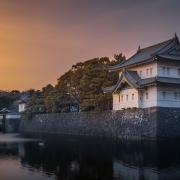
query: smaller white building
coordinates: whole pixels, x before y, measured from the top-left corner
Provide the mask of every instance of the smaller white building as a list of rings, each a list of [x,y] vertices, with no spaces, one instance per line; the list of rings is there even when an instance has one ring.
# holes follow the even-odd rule
[[[19,100],[18,109],[19,113],[21,113],[25,111],[26,109],[26,101],[22,100],[20,102]]]
[[[108,69],[111,71],[117,71],[119,74],[119,80],[114,86],[110,87],[104,88],[104,93],[112,93],[113,97],[113,110],[120,110],[126,108],[134,108],[165,107],[171,107],[180,108],[180,44],[178,38],[175,33],[175,37],[166,41],[156,44],[152,46],[141,49],[139,48],[137,52],[131,57],[127,60],[117,65],[113,66]]]

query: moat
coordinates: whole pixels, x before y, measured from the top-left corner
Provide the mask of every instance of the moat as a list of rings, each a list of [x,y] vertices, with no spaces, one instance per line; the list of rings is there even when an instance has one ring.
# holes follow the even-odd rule
[[[145,141],[141,142],[133,141],[118,141],[114,142],[102,139],[83,139],[67,137],[56,138],[52,137],[45,140],[30,139],[22,138],[17,135],[0,134],[0,179],[7,180],[55,180],[162,180],[171,180],[180,179],[180,141],[173,141],[169,142],[165,141],[158,142],[152,141]]]

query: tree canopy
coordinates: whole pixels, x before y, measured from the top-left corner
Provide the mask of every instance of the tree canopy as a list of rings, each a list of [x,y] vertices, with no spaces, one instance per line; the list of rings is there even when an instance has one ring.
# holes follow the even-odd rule
[[[108,72],[107,67],[125,61],[125,56],[120,54],[118,55],[114,55],[115,59],[111,61],[108,57],[95,58],[88,60],[84,62],[80,62],[73,65],[69,71],[65,73],[57,80],[57,84],[54,86],[50,85],[50,84],[45,87],[43,87],[41,91],[36,91],[32,93],[32,96],[29,101],[27,107],[27,112],[36,113],[50,113],[69,112],[69,108],[71,104],[78,104],[81,111],[88,111],[92,110],[97,111],[101,111],[111,109],[112,105],[112,94],[104,94],[102,88],[105,87],[110,86],[116,83],[118,79],[118,73],[114,72]]]
[[[17,90],[14,90],[10,92],[2,91],[0,91],[0,109],[5,108],[9,109],[13,109],[15,108],[14,106],[14,102],[20,98],[21,93]]]

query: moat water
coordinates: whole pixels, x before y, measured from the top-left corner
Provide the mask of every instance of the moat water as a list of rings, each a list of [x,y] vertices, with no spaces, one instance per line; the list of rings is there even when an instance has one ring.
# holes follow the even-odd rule
[[[180,179],[180,141],[160,142],[145,142],[125,141],[113,142],[105,140],[67,138],[51,138],[45,141],[33,139],[25,139],[20,138],[15,135],[4,135],[0,134],[0,180],[77,180],[176,180]]]

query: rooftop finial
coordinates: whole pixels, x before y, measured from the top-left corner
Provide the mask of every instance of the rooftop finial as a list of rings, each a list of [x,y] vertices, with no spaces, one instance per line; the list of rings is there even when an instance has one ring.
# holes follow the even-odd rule
[[[177,35],[175,31],[175,38],[177,38]]]
[[[140,52],[141,48],[139,44],[137,52]]]
[[[179,42],[179,41],[178,37],[175,31],[174,39],[178,42]]]

